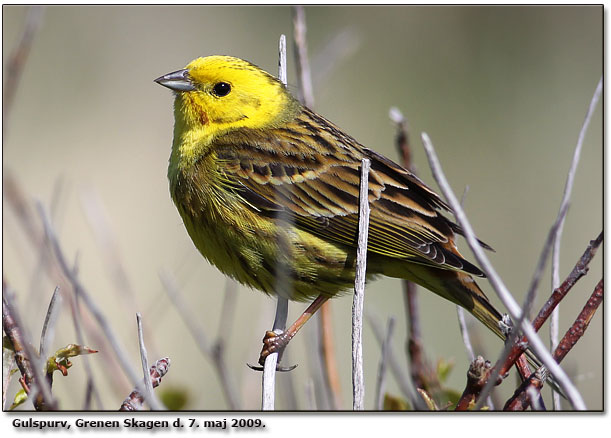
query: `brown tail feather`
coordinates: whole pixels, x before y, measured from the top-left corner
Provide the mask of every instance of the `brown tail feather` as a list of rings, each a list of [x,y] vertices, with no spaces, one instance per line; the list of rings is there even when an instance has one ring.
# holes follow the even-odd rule
[[[434,272],[430,272],[425,275],[421,273],[414,276],[415,272],[411,272],[413,278],[409,278],[441,296],[465,308],[477,319],[495,334],[504,341],[506,338],[505,333],[501,329],[500,323],[502,319],[502,315],[495,309],[470,275],[461,272],[451,271],[435,270],[431,268],[424,268]],[[536,368],[540,367],[541,363],[530,349],[524,352],[530,364]],[[550,385],[564,397],[566,397],[555,380],[552,375],[549,375],[547,380]],[[435,274],[436,281],[430,278],[429,274]]]

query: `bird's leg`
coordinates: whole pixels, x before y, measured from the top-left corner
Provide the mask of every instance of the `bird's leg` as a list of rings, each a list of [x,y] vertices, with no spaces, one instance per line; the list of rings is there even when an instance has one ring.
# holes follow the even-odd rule
[[[329,298],[329,296],[319,295],[302,314],[287,330],[280,334],[278,334],[273,331],[267,331],[263,340],[264,345],[261,352],[259,360],[259,364],[263,366],[265,362],[265,358],[269,355],[275,352],[279,353],[278,363],[283,351],[289,342],[313,315]]]

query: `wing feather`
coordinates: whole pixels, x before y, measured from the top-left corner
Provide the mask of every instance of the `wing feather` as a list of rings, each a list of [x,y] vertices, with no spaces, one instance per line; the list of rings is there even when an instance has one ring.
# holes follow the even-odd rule
[[[332,124],[316,114],[306,109],[297,119],[286,127],[263,131],[252,131],[236,136],[228,136],[216,152],[220,169],[228,183],[252,207],[266,214],[273,215],[282,210],[290,214],[295,225],[315,235],[338,244],[356,247],[357,238],[360,167],[361,160],[366,157],[371,160],[369,199],[371,208],[368,248],[371,252],[394,258],[404,259],[437,267],[462,270],[475,275],[484,276],[479,269],[462,258],[454,244],[454,233],[462,234],[460,228],[442,215],[439,211],[451,211],[446,203],[413,174],[380,154],[363,147]]]

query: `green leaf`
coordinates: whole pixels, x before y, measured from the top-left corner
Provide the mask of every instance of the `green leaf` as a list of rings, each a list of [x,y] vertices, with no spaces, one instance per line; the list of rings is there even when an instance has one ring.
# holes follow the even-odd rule
[[[28,396],[24,389],[20,389],[16,394],[13,402],[9,409],[12,410],[22,404],[27,400]]]

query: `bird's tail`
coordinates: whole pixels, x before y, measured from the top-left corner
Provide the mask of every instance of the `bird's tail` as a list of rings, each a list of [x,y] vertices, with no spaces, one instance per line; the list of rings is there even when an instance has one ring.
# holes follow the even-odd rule
[[[428,289],[446,299],[459,305],[467,310],[477,319],[500,338],[504,340],[505,336],[499,324],[502,319],[501,313],[497,311],[477,284],[471,275],[464,272],[434,268],[421,265],[412,264],[407,266],[402,266],[402,277],[412,281]]]
[[[472,277],[466,273],[425,267],[410,269],[409,279],[464,308],[501,339],[505,341],[506,335],[502,328],[502,314],[493,306]],[[537,358],[531,350],[526,350],[525,354],[530,364],[538,369],[541,365],[541,361]],[[564,396],[553,376],[549,375],[547,380],[551,387]]]

